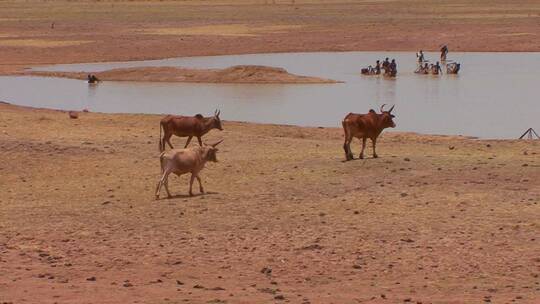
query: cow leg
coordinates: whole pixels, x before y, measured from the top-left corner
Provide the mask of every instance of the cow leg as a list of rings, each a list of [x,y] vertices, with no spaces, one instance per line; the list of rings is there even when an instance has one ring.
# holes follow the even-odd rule
[[[197,136],[198,141],[200,146],[202,147],[203,146],[202,141],[200,136]]]
[[[169,145],[171,149],[175,149],[174,148],[171,143],[170,140],[171,136],[172,138],[172,133],[165,133],[164,136],[163,140],[165,143],[166,141],[168,145]],[[164,148],[164,143],[163,146]]]
[[[164,183],[166,188],[167,194],[169,197],[171,196],[169,192],[167,184],[168,182],[168,176],[170,173],[169,171],[165,170],[162,176],[157,185],[155,195],[157,200],[159,198],[159,194],[161,189],[161,187]]]
[[[200,193],[204,193],[204,191],[201,181],[201,179],[197,174],[196,177],[200,187]]]
[[[354,158],[350,147],[350,144],[352,140],[352,137],[347,134],[346,133],[345,140],[343,147],[344,150],[346,155],[346,161],[351,160]]]
[[[170,198],[173,196],[170,193],[168,186],[168,175],[167,178],[166,178],[164,183],[165,189],[167,193],[168,198]]]
[[[374,158],[378,158],[378,155],[376,153],[376,140],[377,140],[376,138],[372,138],[371,141],[372,141],[373,157]]]
[[[189,195],[192,196],[193,196],[192,190],[192,186],[196,175],[192,173],[190,180]]]
[[[361,152],[359,156],[360,159],[363,159],[364,157],[364,152],[366,144],[366,142],[367,138],[363,137],[362,140],[362,147]]]
[[[187,148],[191,140],[192,140],[192,136],[189,136],[186,143],[184,148]]]

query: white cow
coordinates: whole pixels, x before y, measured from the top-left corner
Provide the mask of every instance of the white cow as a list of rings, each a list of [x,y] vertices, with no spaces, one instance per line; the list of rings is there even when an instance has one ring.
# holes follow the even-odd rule
[[[168,177],[171,172],[179,176],[186,173],[191,173],[189,192],[190,196],[193,196],[192,187],[194,179],[197,178],[200,188],[200,192],[204,194],[204,191],[199,174],[204,167],[206,162],[209,161],[217,162],[216,154],[218,150],[216,147],[223,140],[211,145],[198,146],[184,149],[174,149],[161,153],[160,158],[161,170],[162,176],[157,185],[156,192],[156,199],[158,199],[160,191],[162,185],[164,185],[169,199],[171,195],[168,188]]]

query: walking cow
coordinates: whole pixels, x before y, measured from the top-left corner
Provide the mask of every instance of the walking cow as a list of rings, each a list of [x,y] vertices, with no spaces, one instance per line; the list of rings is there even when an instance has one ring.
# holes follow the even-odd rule
[[[394,128],[396,125],[393,120],[395,116],[391,113],[394,108],[394,105],[387,111],[382,111],[385,105],[383,104],[380,109],[381,113],[379,114],[372,109],[366,114],[361,114],[349,113],[342,122],[345,135],[345,142],[343,146],[347,161],[354,159],[350,146],[353,136],[362,140],[362,149],[359,157],[364,159],[364,151],[367,138],[371,139],[373,147],[373,157],[376,158],[378,157],[375,150],[377,137],[379,136],[384,129],[389,127]]]
[[[162,175],[157,185],[155,195],[158,200],[161,188],[164,184],[168,197],[171,197],[168,187],[168,178],[169,174],[173,173],[179,176],[186,173],[191,173],[189,191],[189,195],[192,196],[192,186],[195,178],[197,179],[200,188],[200,192],[204,194],[204,191],[199,174],[204,167],[207,161],[217,162],[216,154],[218,150],[216,147],[222,140],[214,144],[184,149],[175,149],[160,153],[160,159],[161,173]]]
[[[174,149],[170,141],[171,136],[175,135],[179,137],[188,137],[187,141],[184,148],[188,146],[193,136],[197,137],[200,146],[202,146],[202,142],[201,137],[213,129],[223,130],[220,118],[220,111],[216,110],[214,116],[205,118],[200,114],[193,116],[178,116],[168,115],[161,120],[160,125],[160,139],[159,148],[162,153],[165,149],[165,142],[169,145],[171,149]],[[163,137],[161,137],[161,132],[163,129]]]

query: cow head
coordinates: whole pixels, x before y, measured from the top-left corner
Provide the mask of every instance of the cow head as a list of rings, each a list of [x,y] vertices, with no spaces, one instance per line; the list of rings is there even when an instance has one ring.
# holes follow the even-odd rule
[[[223,130],[221,122],[219,115],[220,115],[220,110],[216,110],[212,119],[212,128],[215,128],[220,130],[221,131]]]
[[[393,118],[396,117],[392,114],[391,113],[395,106],[395,105],[391,107],[388,111],[384,111],[383,109],[385,105],[386,104],[383,104],[380,109],[381,114],[380,114],[382,126],[383,128],[387,128],[389,127],[394,128],[397,126],[396,125],[393,120]]]
[[[217,162],[217,158],[216,155],[218,151],[218,148],[215,147],[223,141],[224,140],[221,140],[211,145],[206,145],[205,143],[203,158],[207,161]]]

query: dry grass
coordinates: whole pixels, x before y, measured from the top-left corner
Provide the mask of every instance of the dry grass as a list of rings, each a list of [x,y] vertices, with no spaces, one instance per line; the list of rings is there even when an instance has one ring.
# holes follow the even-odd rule
[[[226,25],[215,25],[191,27],[179,28],[166,28],[146,29],[141,31],[146,34],[162,35],[195,36],[200,35],[223,36],[255,36],[267,33],[282,33],[287,32],[290,30],[299,28],[302,26],[294,25],[282,25],[256,26],[252,26],[245,24],[230,24]]]
[[[6,39],[4,40],[0,40],[0,46],[23,47],[46,48],[51,48],[71,46],[76,46],[94,42],[92,41],[74,40],[68,41],[70,40],[64,40],[60,41],[56,40],[34,39]]]

